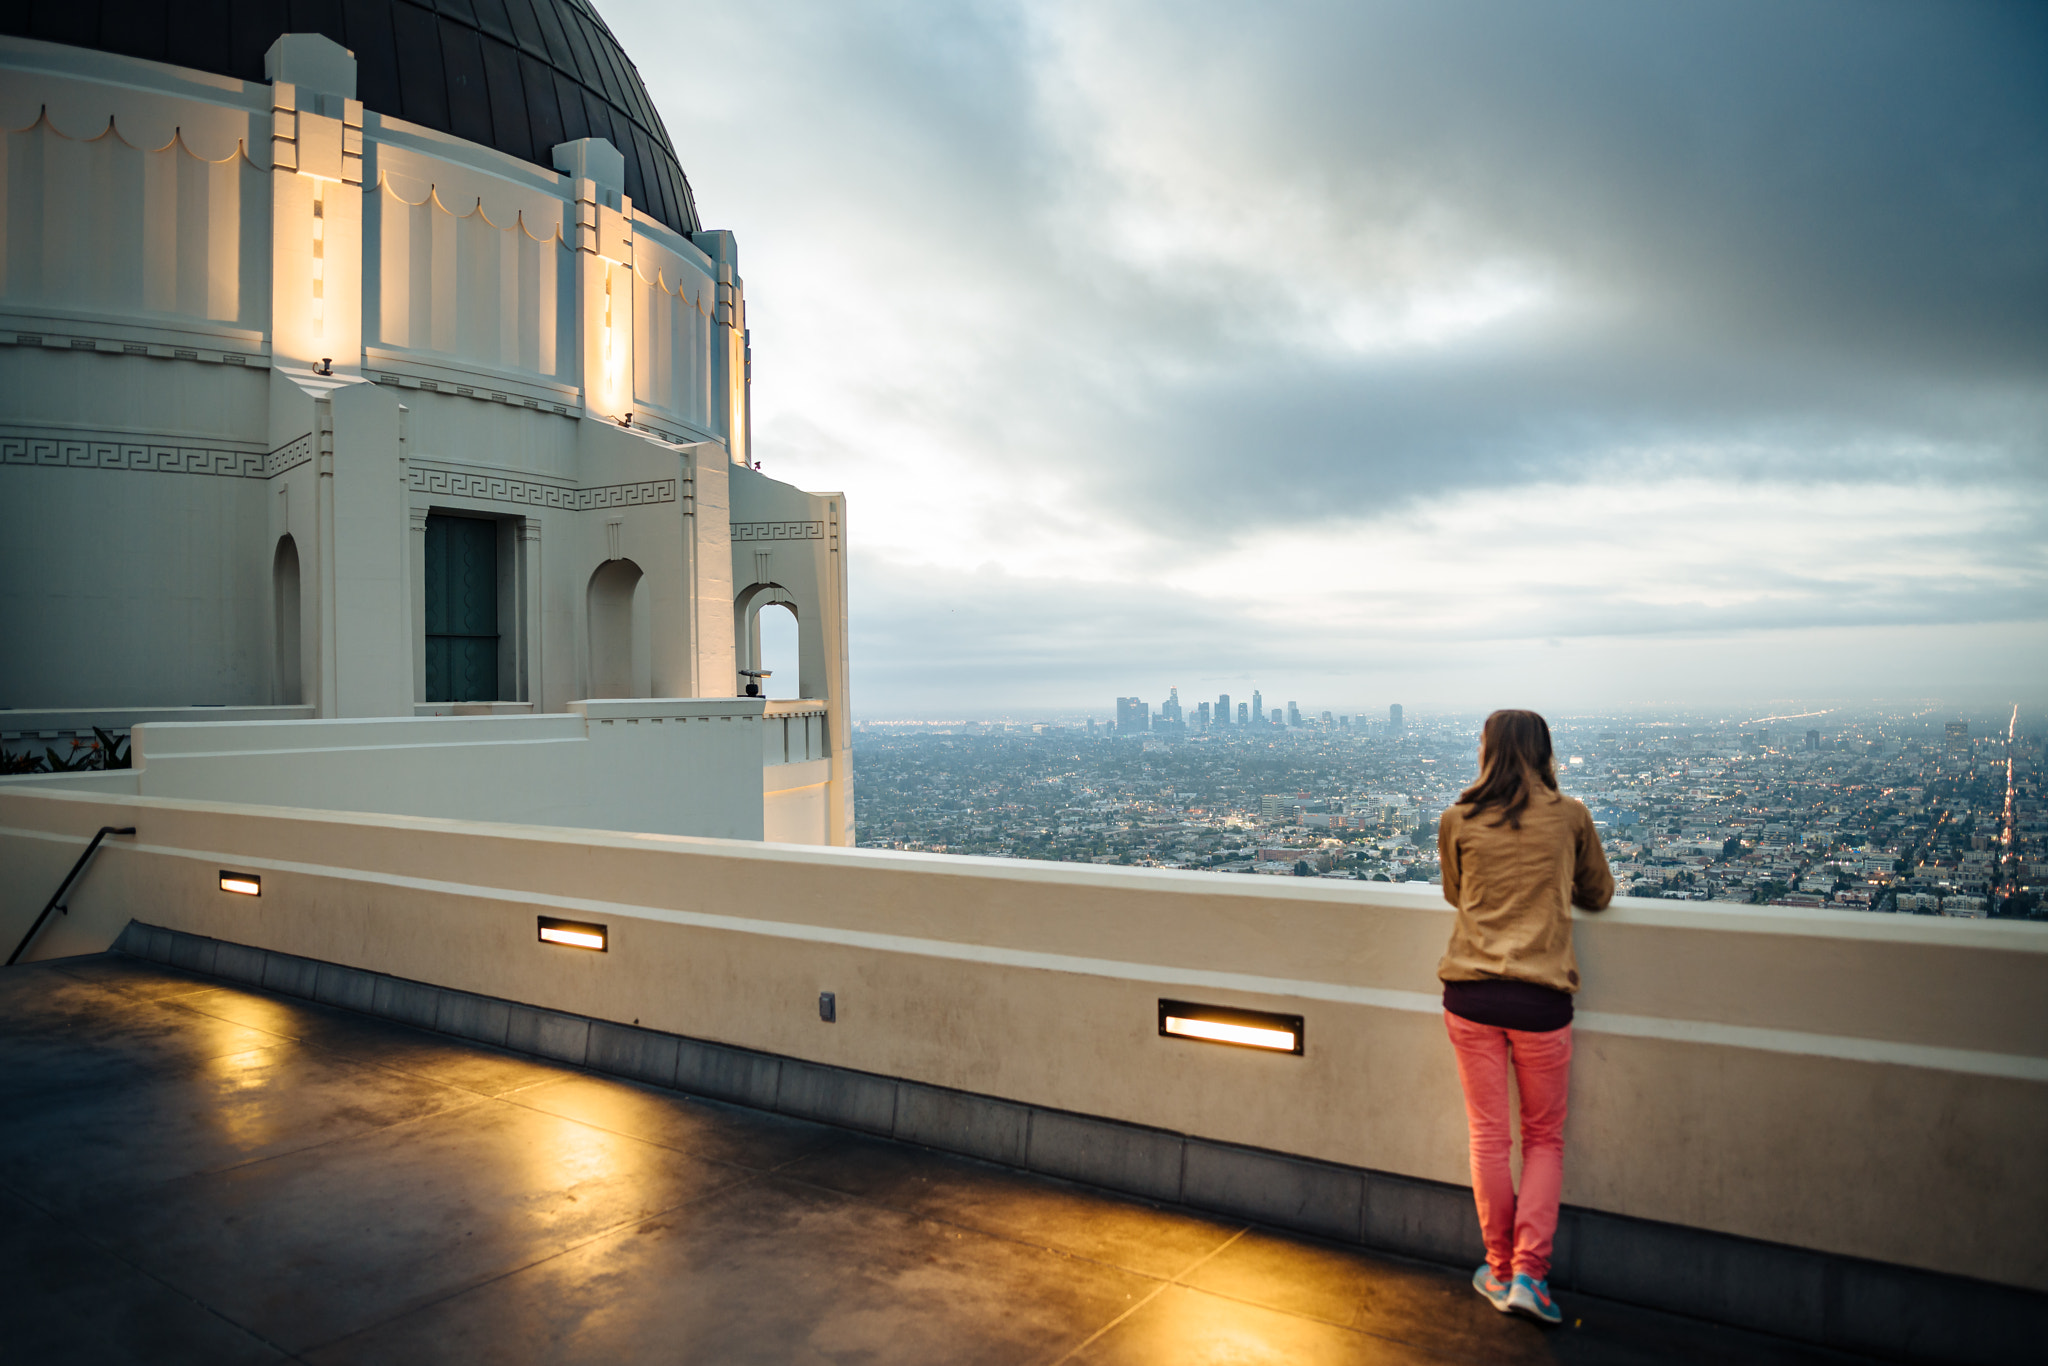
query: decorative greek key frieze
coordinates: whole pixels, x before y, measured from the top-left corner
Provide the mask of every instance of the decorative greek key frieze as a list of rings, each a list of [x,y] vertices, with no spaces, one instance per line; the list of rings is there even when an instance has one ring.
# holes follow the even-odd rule
[[[0,464],[121,470],[265,479],[309,461],[313,451],[310,433],[267,453],[255,452],[161,440],[106,435],[0,432]]]
[[[673,478],[640,483],[607,486],[578,490],[578,508],[607,508],[676,501],[678,483]]]
[[[410,487],[417,492],[572,511],[645,505],[677,501],[677,480],[672,478],[589,488],[562,487],[495,474],[458,471],[414,465],[410,472]]]
[[[791,521],[787,522],[732,523],[732,538],[735,542],[802,539],[815,540],[824,538],[824,525],[822,521]]]

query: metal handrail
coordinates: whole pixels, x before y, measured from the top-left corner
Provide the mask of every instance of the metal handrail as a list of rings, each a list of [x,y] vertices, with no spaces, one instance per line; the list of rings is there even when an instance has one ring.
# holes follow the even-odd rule
[[[110,834],[131,835],[136,833],[135,827],[101,827],[92,839],[8,959],[6,966],[13,966],[37,934],[53,910],[61,910],[68,915],[68,907],[61,903],[105,837]]]

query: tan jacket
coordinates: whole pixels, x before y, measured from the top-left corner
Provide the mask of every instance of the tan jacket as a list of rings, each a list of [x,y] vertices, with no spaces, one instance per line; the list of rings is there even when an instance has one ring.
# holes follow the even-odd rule
[[[1455,805],[1439,819],[1438,845],[1444,897],[1458,912],[1450,944],[1437,969],[1440,980],[1463,981],[1510,978],[1575,993],[1580,982],[1572,946],[1570,906],[1601,910],[1611,902],[1615,885],[1590,815],[1583,803],[1539,787],[1520,816],[1520,830],[1503,823],[1497,805],[1472,816],[1467,806]]]

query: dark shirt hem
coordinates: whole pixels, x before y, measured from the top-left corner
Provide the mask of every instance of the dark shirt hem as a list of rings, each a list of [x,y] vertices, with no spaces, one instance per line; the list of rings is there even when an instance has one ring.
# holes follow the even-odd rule
[[[1554,1031],[1570,1025],[1574,1017],[1572,994],[1535,983],[1503,978],[1444,982],[1443,1005],[1446,1011],[1461,1018],[1487,1026],[1534,1033]]]

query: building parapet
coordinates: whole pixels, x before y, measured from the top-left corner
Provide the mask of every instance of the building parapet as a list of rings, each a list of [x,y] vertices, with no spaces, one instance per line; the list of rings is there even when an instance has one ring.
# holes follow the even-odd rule
[[[654,1086],[834,1125],[1155,1200],[1463,1268],[1483,1257],[1468,1190],[1456,1185],[1306,1158],[729,1045],[457,990],[131,921],[115,942],[116,952]],[[2023,1357],[2037,1335],[2042,1297],[2026,1291],[1567,1205],[1561,1209],[1550,1278],[1553,1286],[1845,1349],[1925,1361],[2001,1363]],[[1864,1311],[1870,1305],[1911,1306],[1908,1313],[1877,1318]],[[1677,1266],[1681,1274],[1644,1274],[1644,1269]]]
[[[534,713],[528,703],[421,704],[413,717],[148,722],[133,728],[129,769],[2,778],[0,784],[177,799],[224,800],[287,807],[395,812],[405,815],[805,843],[828,842],[829,702],[714,697],[577,700],[566,713]]]

